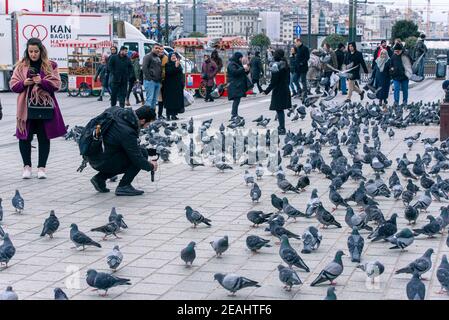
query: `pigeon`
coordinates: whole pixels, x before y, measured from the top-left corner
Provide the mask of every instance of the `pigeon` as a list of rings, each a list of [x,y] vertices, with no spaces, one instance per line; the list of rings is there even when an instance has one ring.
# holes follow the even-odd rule
[[[116,222],[116,223],[119,227],[120,228],[124,229],[128,228],[128,227],[124,221],[123,219],[123,215],[121,214],[117,214],[116,209],[115,207],[112,207],[111,212],[108,219],[110,223],[111,222]]]
[[[414,180],[417,180],[417,177],[413,175],[407,167],[401,167],[400,169],[400,173],[406,178],[410,178]]]
[[[297,183],[296,188],[301,190],[302,191],[308,186],[310,185],[310,178],[309,180],[308,176],[300,176]]]
[[[366,216],[356,215],[351,207],[347,207],[346,211],[345,220],[346,224],[352,229],[357,230],[364,230],[373,231],[372,227],[369,226],[365,221]]]
[[[291,291],[292,287],[295,285],[300,285],[303,283],[302,282],[298,275],[295,271],[280,264],[278,266],[279,275],[279,279],[284,285],[284,289],[288,290],[286,291]]]
[[[18,296],[17,293],[13,291],[12,286],[8,286],[5,291],[0,294],[0,300],[18,300]]]
[[[104,290],[105,292],[103,296],[106,296],[109,289],[121,285],[131,285],[130,279],[120,278],[110,274],[102,272],[98,272],[92,268],[87,271],[87,276],[86,281],[88,285],[95,288],[100,290]]]
[[[118,245],[115,245],[113,249],[108,255],[106,258],[107,263],[110,269],[112,269],[114,273],[115,272],[121,263],[123,259],[123,255],[120,250]]]
[[[49,217],[45,220],[42,232],[41,232],[40,236],[43,237],[48,234],[50,238],[53,238],[53,234],[58,230],[60,224],[58,219],[55,214],[54,210],[51,210],[50,213]]]
[[[405,206],[408,206],[411,202],[413,200],[414,194],[413,192],[406,190],[402,192],[402,199]]]
[[[335,287],[330,287],[327,289],[327,293],[325,298],[323,299],[326,300],[337,300],[337,297],[335,293],[336,289]]]
[[[264,170],[263,166],[259,163],[256,168],[256,179],[258,180],[262,178],[264,174]]]
[[[186,212],[186,216],[188,221],[193,224],[193,228],[196,228],[197,225],[201,223],[203,223],[209,226],[211,226],[210,221],[211,223],[211,220],[207,218],[206,218],[197,211],[192,209],[190,206],[186,206],[185,208]]]
[[[216,253],[216,256],[219,257],[229,248],[228,236],[223,236],[225,237],[209,242]]]
[[[0,245],[0,264],[6,263],[5,264],[5,268],[9,267],[8,266],[8,263],[15,254],[16,250],[10,239],[8,234],[6,233],[3,238],[4,241],[2,245]]]
[[[414,236],[413,232],[409,229],[405,228],[400,231],[394,235],[387,238],[388,239],[385,239],[395,246],[388,248],[391,249],[401,249],[402,252],[406,247],[407,247],[411,245],[414,241]]]
[[[425,273],[430,270],[432,266],[431,255],[432,255],[434,251],[432,248],[428,248],[422,257],[418,258],[409,264],[405,267],[397,270],[394,274],[398,274],[407,273],[412,274],[416,272],[421,276]]]
[[[282,235],[281,238],[281,245],[279,250],[279,254],[281,258],[289,267],[295,266],[306,271],[306,272],[310,272],[309,268],[295,250],[292,248],[286,235]]]
[[[439,293],[443,293],[444,291],[449,292],[449,262],[448,262],[446,254],[442,255],[442,260],[438,268],[437,273],[437,278],[441,286],[441,289]]]
[[[407,283],[406,290],[407,296],[409,300],[424,300],[425,296],[426,289],[424,283],[421,281],[420,276],[418,272],[414,272],[411,280]]]
[[[283,200],[275,195],[276,194],[271,194],[271,203],[275,209],[276,208],[278,211],[282,211],[283,209]]]
[[[397,224],[396,220],[398,215],[395,212],[390,218],[390,219],[381,224],[381,225],[368,236],[368,239],[371,239],[371,242],[375,242],[381,240],[385,240],[389,237],[394,235],[397,231]]]
[[[342,250],[338,250],[333,261],[326,266],[320,273],[316,279],[311,283],[311,286],[315,286],[324,282],[329,281],[331,285],[337,285],[334,281],[338,276],[342,274],[343,270],[342,256],[345,255]]]
[[[215,166],[220,172],[224,172],[226,170],[233,170],[233,167],[225,163],[221,162],[220,162],[215,165]]]
[[[317,218],[319,222],[323,225],[323,228],[333,225],[337,227],[338,228],[342,228],[341,224],[337,221],[336,221],[334,216],[323,207],[322,204],[320,204],[317,209]]]
[[[294,238],[300,240],[301,238],[300,236],[292,232],[291,232],[278,224],[278,223],[272,220],[273,221],[269,221],[269,225],[271,234],[279,239],[281,239],[282,235],[287,235],[288,238]]]
[[[305,214],[302,212],[298,210],[291,205],[289,203],[287,198],[285,196],[282,201],[283,201],[283,212],[288,216],[287,220],[291,218],[293,218],[296,222],[296,218],[299,217],[305,217]]]
[[[301,253],[308,254],[312,252],[313,250],[317,250],[319,247],[321,243],[323,236],[319,233],[318,229],[313,226],[309,226],[304,232],[302,237],[303,241],[304,248],[302,249]]]
[[[360,263],[362,251],[363,251],[364,244],[364,240],[356,229],[354,229],[348,239],[347,243],[349,252],[351,256],[351,261],[354,262],[358,262]]]
[[[414,207],[415,206],[408,206],[410,205],[406,206],[404,213],[405,215],[405,219],[409,221],[408,225],[413,224],[411,223],[416,224],[416,220],[418,219],[419,214],[419,210]]]
[[[443,230],[449,225],[449,207],[441,207],[440,210],[440,214],[436,219],[440,225],[440,230],[444,231]]]
[[[185,248],[181,250],[181,258],[185,263],[187,268],[189,266],[189,262],[191,267],[194,261],[196,257],[196,253],[195,249],[196,243],[193,241],[191,241]]]
[[[296,193],[299,193],[298,189],[292,185],[289,181],[285,179],[282,175],[278,174],[277,177],[277,183],[278,187],[282,190],[283,193],[285,193],[288,191],[292,191]]]
[[[329,198],[331,201],[335,206],[336,207],[332,210],[335,211],[338,207],[339,205],[343,206],[347,208],[350,206],[347,203],[339,193],[338,193],[333,185],[330,185],[329,188]]]
[[[439,223],[432,215],[428,215],[427,218],[430,222],[421,228],[417,229],[413,229],[414,233],[414,236],[419,236],[417,235],[423,234],[429,237],[432,237],[439,232],[441,227]]]
[[[245,277],[239,276],[235,274],[229,274],[217,273],[214,275],[214,279],[217,280],[222,287],[231,292],[231,296],[234,296],[236,292],[244,288],[251,287],[261,287],[258,283],[257,281],[252,280]]]
[[[269,221],[269,218],[274,214],[272,213],[264,214],[263,211],[258,211],[252,210],[247,213],[247,217],[249,221],[253,223],[253,227],[255,227],[263,223],[265,223]]]
[[[86,246],[94,246],[100,248],[101,248],[101,245],[93,240],[82,232],[78,230],[78,226],[76,224],[72,223],[70,227],[71,227],[70,232],[70,238],[73,243],[74,243],[76,248],[81,247],[83,248],[84,251]]]
[[[102,226],[95,228],[93,228],[89,231],[95,232],[99,232],[104,233],[103,241],[104,240],[106,240],[106,237],[110,235],[114,235],[117,239],[121,239],[116,234],[119,229],[119,226],[115,223],[117,222],[110,222]]]
[[[257,201],[258,203],[261,196],[262,192],[257,183],[253,183],[253,185],[250,191],[250,195],[252,202]]]
[[[369,279],[370,277],[373,284],[374,283],[374,279],[384,273],[385,268],[383,264],[378,261],[369,261],[359,265],[356,267],[358,268],[365,272]]]
[[[270,240],[264,239],[258,236],[254,235],[251,235],[246,238],[246,244],[249,250],[253,251],[251,252],[256,252],[263,247],[271,247],[271,245],[267,244],[271,241]]]
[[[21,213],[24,209],[24,200],[20,194],[18,190],[15,190],[15,194],[13,198],[12,199],[12,205],[15,209],[16,212]]]
[[[251,184],[255,183],[254,182],[254,177],[250,174],[248,170],[245,170],[244,176],[244,180],[246,185]]]
[[[69,300],[69,299],[65,293],[61,288],[55,288],[54,291],[54,300]]]

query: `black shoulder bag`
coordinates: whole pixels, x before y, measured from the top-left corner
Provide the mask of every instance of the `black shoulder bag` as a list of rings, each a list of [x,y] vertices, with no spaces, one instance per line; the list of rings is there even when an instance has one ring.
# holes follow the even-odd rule
[[[51,102],[47,104],[39,104],[33,101],[30,101],[31,89],[32,91],[33,86],[29,86],[27,94],[27,119],[49,120],[53,118],[54,114],[54,109],[53,100],[51,100]]]

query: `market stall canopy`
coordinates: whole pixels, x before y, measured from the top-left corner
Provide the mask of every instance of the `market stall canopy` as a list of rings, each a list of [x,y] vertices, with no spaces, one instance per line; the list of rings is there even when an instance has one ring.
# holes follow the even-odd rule
[[[196,47],[201,48],[205,46],[207,44],[208,38],[181,38],[179,39],[174,41],[173,43],[174,47]]]
[[[227,49],[236,48],[247,47],[248,45],[247,41],[244,39],[240,37],[223,37],[217,42],[216,46],[220,49]]]
[[[173,42],[175,47],[190,47],[203,48],[207,46],[212,48],[223,49],[221,50],[236,48],[247,47],[248,45],[247,41],[240,37],[223,37],[221,38],[181,38]]]
[[[61,47],[80,48],[109,48],[113,46],[113,42],[108,40],[103,40],[92,39],[88,40],[66,40],[55,43],[57,47]]]

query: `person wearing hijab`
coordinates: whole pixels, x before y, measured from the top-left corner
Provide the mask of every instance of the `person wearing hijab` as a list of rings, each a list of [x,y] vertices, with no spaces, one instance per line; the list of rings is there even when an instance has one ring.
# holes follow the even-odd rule
[[[271,80],[269,85],[263,93],[268,94],[272,91],[270,110],[276,111],[278,118],[279,125],[278,130],[279,135],[286,135],[285,122],[285,117],[284,110],[292,108],[290,89],[289,90],[290,78],[290,69],[283,49],[276,49],[273,55],[274,62],[271,67]]]
[[[246,97],[246,93],[248,88],[248,79],[247,75],[249,72],[249,66],[242,63],[243,55],[241,52],[235,52],[229,62],[227,68],[228,96],[228,100],[233,101],[232,108],[231,116],[231,120],[234,120],[236,118],[243,118],[238,115],[238,108],[242,97]]]
[[[379,103],[385,105],[388,103],[388,99],[391,79],[390,74],[390,69],[391,63],[388,51],[386,49],[382,49],[379,56],[375,61],[377,70],[375,74],[375,84],[378,89],[376,92],[376,96],[379,100]]]
[[[167,63],[165,66],[165,75],[163,83],[164,88],[163,95],[164,106],[166,111],[167,120],[178,120],[177,115],[184,112],[184,89],[185,79],[183,71],[178,54],[174,52],[169,54]]]

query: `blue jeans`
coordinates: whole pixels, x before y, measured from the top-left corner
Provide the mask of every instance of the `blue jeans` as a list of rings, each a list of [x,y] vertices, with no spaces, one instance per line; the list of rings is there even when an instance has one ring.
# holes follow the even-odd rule
[[[342,77],[341,79],[340,77],[340,89],[342,93],[343,94],[347,94],[347,89],[346,78]]]
[[[155,109],[158,97],[161,87],[161,83],[159,82],[144,80],[143,84],[145,89],[146,95],[146,99],[145,106],[149,106],[151,109]]]
[[[403,93],[403,103],[406,104],[407,104],[408,100],[408,91],[409,81],[408,79],[406,80],[399,81],[397,80],[393,80],[394,90],[394,102],[397,104],[399,104],[400,96],[400,92],[402,89]]]
[[[417,75],[420,76],[424,76],[424,68],[425,64],[424,57],[422,57],[418,65],[418,70]]]
[[[290,87],[292,91],[293,94],[296,94],[301,91],[299,83],[299,76],[297,73],[293,72],[291,72],[290,75]]]

